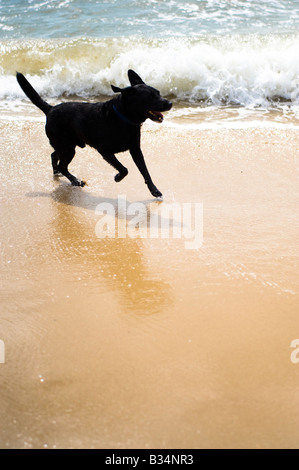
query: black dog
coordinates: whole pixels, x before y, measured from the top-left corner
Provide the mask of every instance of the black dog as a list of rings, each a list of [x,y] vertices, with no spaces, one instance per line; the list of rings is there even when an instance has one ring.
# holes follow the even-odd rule
[[[33,88],[22,74],[17,73],[17,80],[23,91],[33,103],[47,115],[46,133],[54,150],[52,154],[52,165],[54,174],[60,173],[69,179],[73,186],[82,186],[86,184],[68,172],[68,166],[74,157],[76,146],[84,148],[86,144],[96,149],[108,163],[112,165],[118,172],[114,179],[118,183],[128,174],[128,170],[115,158],[115,153],[123,152],[129,150],[134,161],[141,173],[151,193],[155,197],[163,196],[153,183],[146,166],[140,146],[140,136],[141,124],[148,118],[157,122],[163,122],[163,116],[161,112],[171,110],[172,103],[161,97],[159,91],[145,84],[139,76],[134,71],[129,70],[128,75],[131,86],[121,89],[112,85],[112,90],[121,95],[103,103],[86,103],[70,102],[52,106],[45,102]]]

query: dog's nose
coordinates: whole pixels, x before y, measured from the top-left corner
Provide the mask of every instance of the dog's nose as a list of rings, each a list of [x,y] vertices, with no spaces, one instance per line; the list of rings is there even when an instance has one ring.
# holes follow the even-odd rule
[[[166,100],[164,106],[164,111],[169,111],[172,107],[172,103]]]

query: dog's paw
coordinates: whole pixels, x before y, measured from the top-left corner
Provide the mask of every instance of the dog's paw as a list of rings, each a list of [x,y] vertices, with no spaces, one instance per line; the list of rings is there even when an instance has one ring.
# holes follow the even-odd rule
[[[115,182],[120,182],[124,177],[125,176],[119,173],[114,177]]]
[[[73,180],[72,183],[73,186],[83,187],[88,184],[85,182],[87,181],[81,180],[75,179],[77,180]]]
[[[161,192],[155,187],[153,188],[151,188],[150,191],[153,196],[157,198],[161,198],[163,196]]]
[[[115,182],[119,182],[123,180],[127,175],[128,174],[128,170],[125,171],[127,172],[119,173],[117,175],[116,174],[114,178]]]

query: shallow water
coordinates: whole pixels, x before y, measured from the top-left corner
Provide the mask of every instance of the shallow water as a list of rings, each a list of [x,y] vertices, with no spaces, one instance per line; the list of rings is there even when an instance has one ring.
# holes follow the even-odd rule
[[[1,126],[1,174],[7,176],[1,183],[1,240],[2,262],[0,338],[5,343],[5,363],[0,365],[0,447],[6,448],[298,448],[299,433],[298,394],[299,365],[291,361],[291,341],[298,337],[298,177],[296,172],[297,134],[290,130],[235,130],[184,132],[144,126],[143,146],[153,178],[164,194],[164,202],[153,200],[128,156],[121,157],[129,169],[129,176],[119,185],[114,183],[111,168],[90,149],[80,150],[72,166],[74,173],[88,179],[88,188],[73,188],[62,178],[52,179],[50,168],[50,151],[41,122],[7,121]],[[167,204],[203,203],[203,245],[197,250],[187,250],[184,237],[178,238],[99,238],[96,227],[100,219],[97,209],[103,202],[117,208],[120,194],[130,204],[140,202],[151,214]],[[171,168],[165,155],[172,156]]]

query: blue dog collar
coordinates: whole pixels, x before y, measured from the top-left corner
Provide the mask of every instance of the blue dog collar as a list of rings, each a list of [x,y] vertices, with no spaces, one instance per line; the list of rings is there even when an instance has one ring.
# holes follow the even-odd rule
[[[118,117],[120,119],[125,123],[131,126],[138,126],[142,125],[140,123],[136,123],[128,119],[128,118],[118,111],[114,104],[113,105],[113,110]]]

